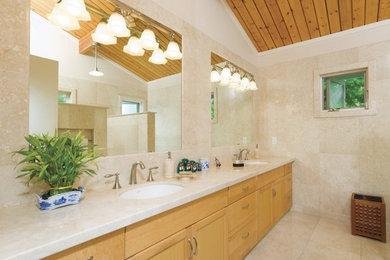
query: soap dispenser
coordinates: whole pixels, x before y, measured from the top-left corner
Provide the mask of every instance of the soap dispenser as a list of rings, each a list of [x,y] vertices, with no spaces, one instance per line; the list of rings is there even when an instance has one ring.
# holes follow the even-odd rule
[[[164,176],[167,178],[171,178],[175,177],[175,171],[174,162],[172,158],[171,157],[171,152],[168,152],[168,157],[164,162]]]
[[[255,159],[259,159],[260,157],[258,146],[258,144],[256,144],[256,147],[254,151],[254,155]]]

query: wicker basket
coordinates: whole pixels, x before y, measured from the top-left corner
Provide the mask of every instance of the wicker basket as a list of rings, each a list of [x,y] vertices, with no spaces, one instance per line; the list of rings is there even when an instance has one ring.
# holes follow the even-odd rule
[[[386,243],[386,208],[384,200],[382,197],[370,196],[358,194],[353,193],[351,199],[351,230],[353,235],[359,235],[379,240]]]

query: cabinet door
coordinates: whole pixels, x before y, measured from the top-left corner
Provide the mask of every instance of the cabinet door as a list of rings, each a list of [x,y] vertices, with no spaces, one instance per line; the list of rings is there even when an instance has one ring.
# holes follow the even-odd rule
[[[284,187],[284,178],[282,178],[272,184],[272,194],[273,198],[272,205],[272,210],[273,224],[276,224],[283,215],[284,213],[285,208],[284,204],[285,200]]]
[[[116,260],[120,260],[124,259],[124,229],[121,229],[108,234],[97,238],[74,247],[51,256],[50,256],[44,260],[78,260],[95,259]]]
[[[204,219],[196,223],[191,227],[192,231],[192,239],[194,247],[194,259],[201,260],[206,260],[210,259],[215,260],[222,260],[227,258],[227,223],[226,219],[225,208]]]
[[[188,239],[189,235],[189,229],[185,229],[171,236],[152,246],[127,259],[133,260],[137,259],[138,260],[144,259],[163,260],[181,260],[188,259],[192,251],[192,246],[190,245],[191,241]],[[143,239],[140,236],[139,239]]]
[[[272,203],[273,199],[272,194],[272,184],[269,184],[262,189],[258,191],[257,215],[258,217],[258,240],[259,240],[264,237],[267,232],[271,229],[273,224],[272,213]]]
[[[284,205],[284,213],[288,212],[291,209],[292,205],[292,175],[293,174],[289,173],[284,177],[284,188],[285,192]]]

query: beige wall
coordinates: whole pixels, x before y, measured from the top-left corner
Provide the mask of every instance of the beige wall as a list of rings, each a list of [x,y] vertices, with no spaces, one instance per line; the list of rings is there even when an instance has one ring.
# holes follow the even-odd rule
[[[310,213],[339,218],[347,218],[350,213],[350,199],[352,191],[383,196],[390,202],[390,119],[389,115],[390,107],[390,76],[388,72],[390,68],[390,42],[384,42],[375,44],[288,62],[262,68],[258,72],[261,77],[260,89],[256,97],[256,105],[258,136],[262,150],[280,155],[284,154],[296,157],[294,165],[294,209]],[[313,103],[314,84],[313,71],[317,69],[323,69],[370,61],[376,62],[376,68],[369,77],[373,80],[376,91],[375,95],[371,94],[377,107],[377,114],[373,116],[335,118],[314,118]],[[273,146],[271,142],[271,137],[277,137],[278,143]],[[387,222],[390,220],[390,207],[387,207]]]
[[[14,170],[16,160],[12,161],[9,152],[19,148],[25,143],[23,137],[28,131],[28,98],[29,30],[29,1],[18,0],[13,2],[5,1],[0,10],[0,24],[7,24],[6,28],[0,32],[0,88],[2,95],[0,99],[0,170],[2,174],[2,180],[0,184],[0,206],[30,202],[34,199],[31,192],[44,190],[44,186],[36,186],[32,188],[25,187],[20,179],[15,179],[16,174]],[[210,129],[210,105],[209,101],[210,89],[209,75],[210,53],[212,51],[226,58],[250,72],[255,72],[255,67],[181,19],[162,9],[154,2],[139,0],[122,0],[126,3],[156,20],[181,33],[183,37],[183,86],[182,99],[192,101],[182,103],[182,150],[173,152],[173,157],[176,161],[184,157],[196,159],[206,156],[211,157],[211,153],[216,153],[215,149],[211,150]],[[149,153],[142,154],[106,157],[99,159],[99,177],[81,179],[88,189],[101,188],[111,188],[112,184],[107,184],[102,176],[107,173],[114,172],[121,172],[121,183],[128,183],[130,164],[136,160],[143,160],[147,167],[158,166],[162,167],[162,162],[166,157],[166,153]],[[231,150],[224,149],[230,156]]]
[[[177,150],[181,148],[181,106],[182,102],[181,97],[181,73],[170,76],[149,82],[148,83],[148,112],[155,112],[155,122],[157,130],[155,134],[155,151],[166,151]]]

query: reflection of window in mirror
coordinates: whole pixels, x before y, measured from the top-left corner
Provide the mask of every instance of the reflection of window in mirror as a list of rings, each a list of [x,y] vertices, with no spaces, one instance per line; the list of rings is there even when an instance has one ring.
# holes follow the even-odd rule
[[[121,105],[121,114],[124,115],[130,114],[139,113],[143,112],[143,101],[138,99],[125,97],[121,97],[120,99]]]
[[[70,103],[76,104],[76,90],[63,89],[59,89],[58,92],[58,103],[67,103],[72,104]]]

